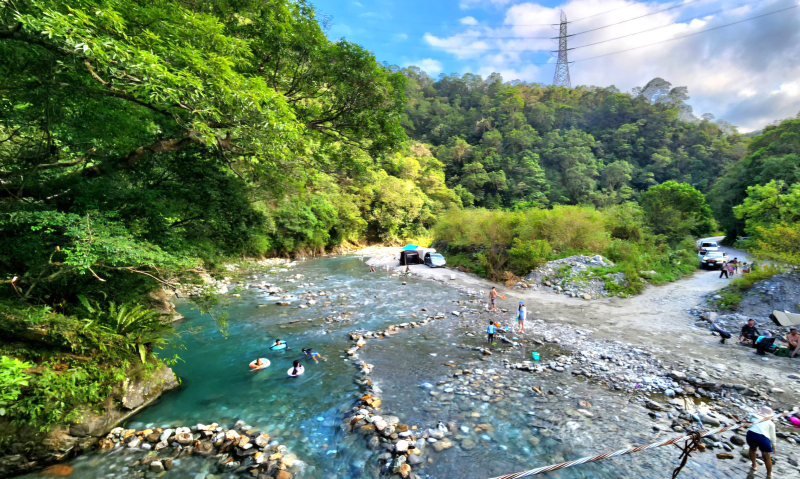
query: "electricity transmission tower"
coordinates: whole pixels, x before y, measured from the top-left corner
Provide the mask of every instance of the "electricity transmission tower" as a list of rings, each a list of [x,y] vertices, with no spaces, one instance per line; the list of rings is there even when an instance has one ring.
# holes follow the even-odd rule
[[[571,88],[571,83],[569,71],[568,51],[567,42],[567,24],[568,24],[566,15],[562,9],[560,19],[560,33],[558,38],[559,42],[558,58],[554,76],[553,85]]]

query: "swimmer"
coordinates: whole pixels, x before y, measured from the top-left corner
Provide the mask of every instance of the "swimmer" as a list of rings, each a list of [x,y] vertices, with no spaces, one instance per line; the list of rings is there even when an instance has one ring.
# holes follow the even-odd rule
[[[269,348],[273,350],[288,348],[288,347],[287,343],[279,339],[276,339],[274,344]]]
[[[260,368],[264,367],[266,363],[260,358],[259,358],[254,362],[250,363],[249,367],[252,368]]]
[[[304,367],[300,364],[299,360],[295,360],[293,363],[293,367],[290,371],[289,374],[292,376],[298,376],[304,372]]]
[[[316,362],[314,363],[318,363],[318,359],[317,358],[327,361],[328,360],[315,351],[309,348],[304,348],[302,349],[303,353],[307,356],[309,356]]]

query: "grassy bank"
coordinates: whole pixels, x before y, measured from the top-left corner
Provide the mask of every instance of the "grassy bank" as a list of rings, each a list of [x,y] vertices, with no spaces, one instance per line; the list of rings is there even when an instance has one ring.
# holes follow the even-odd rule
[[[69,316],[53,312],[49,307],[34,307],[11,301],[3,301],[0,306],[0,415],[19,427],[31,427],[42,432],[77,419],[86,409],[100,411],[111,407],[120,384],[131,370],[149,372],[163,364],[153,352],[167,341],[165,334],[171,331],[171,327],[163,323],[160,315],[139,307],[109,305],[103,310],[87,303],[84,314]],[[13,438],[0,436],[0,446],[6,446]]]
[[[531,209],[513,212],[496,210],[475,209],[449,212],[440,219],[434,230],[435,239],[446,244],[449,265],[462,267],[481,276],[494,280],[504,280],[512,276],[524,276],[545,262],[577,254],[602,255],[615,263],[613,268],[599,268],[587,273],[595,276],[621,272],[627,276],[624,285],[608,280],[606,286],[613,294],[626,295],[640,293],[647,282],[657,284],[676,280],[697,269],[693,242],[689,239],[671,245],[663,236],[653,235],[638,206],[629,203],[615,207],[601,210],[588,206],[556,206],[551,209]]]

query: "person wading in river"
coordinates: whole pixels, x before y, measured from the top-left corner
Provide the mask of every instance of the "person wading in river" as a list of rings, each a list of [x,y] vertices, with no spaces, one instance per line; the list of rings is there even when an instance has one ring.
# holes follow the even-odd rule
[[[498,297],[498,293],[497,292],[496,287],[492,287],[492,288],[489,295],[490,299],[490,311],[496,312],[498,309],[496,306],[496,298]]]
[[[489,320],[489,325],[487,329],[488,341],[489,345],[493,345],[492,344],[494,340],[496,330],[496,326],[492,320]]]

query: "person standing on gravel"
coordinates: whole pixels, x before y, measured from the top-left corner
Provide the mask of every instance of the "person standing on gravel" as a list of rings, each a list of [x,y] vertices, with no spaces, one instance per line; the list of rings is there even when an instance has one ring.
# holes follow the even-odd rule
[[[517,321],[519,325],[518,329],[520,334],[524,334],[524,323],[526,318],[527,312],[526,308],[523,302],[520,300],[519,304],[517,316]]]
[[[728,273],[728,266],[727,262],[723,262],[722,266],[721,267],[719,279],[723,277],[724,274],[725,278],[729,278]]]
[[[771,455],[774,451],[776,443],[776,435],[774,422],[768,420],[751,425],[746,435],[746,441],[749,447],[749,457],[751,461],[751,471],[757,470],[757,450],[761,451],[763,460],[765,464],[767,472],[766,479],[772,479],[772,464]],[[772,409],[766,406],[762,406],[757,412],[752,415],[751,422],[760,421],[765,418],[770,417],[774,415]]]
[[[490,301],[490,311],[494,312],[498,311],[498,309],[496,305],[496,298],[498,297],[498,293],[497,292],[496,287],[492,287],[492,288],[489,295]]]

